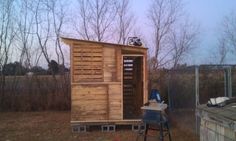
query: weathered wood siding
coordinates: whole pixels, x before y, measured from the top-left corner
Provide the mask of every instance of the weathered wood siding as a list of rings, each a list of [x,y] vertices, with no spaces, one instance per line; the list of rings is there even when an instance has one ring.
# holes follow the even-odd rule
[[[120,84],[116,85],[118,84],[112,84],[108,86],[109,90],[109,100],[108,98],[109,106],[108,104],[109,110],[109,119],[112,120],[121,120],[123,118],[122,115],[122,97],[121,86]]]
[[[107,120],[108,118],[108,108],[107,104],[108,94],[107,95],[108,90],[107,85],[73,85],[72,88],[72,97],[71,95],[72,101],[72,110],[71,108],[72,116],[72,120],[76,121],[76,120],[80,121],[99,120]]]
[[[236,141],[236,131],[233,130],[222,125],[216,121],[214,121],[207,119],[202,118],[201,120],[200,127],[200,141]]]
[[[223,107],[208,107],[205,105],[200,105],[197,107],[196,114],[201,120],[200,123],[200,141],[236,141],[236,109],[233,107],[236,106],[236,103],[232,103],[227,105],[226,105]]]
[[[146,62],[146,55],[147,51],[145,48],[137,47],[138,48],[133,47],[114,44],[80,40],[67,38],[62,38],[63,41],[71,47],[71,99],[72,103],[71,108],[71,122],[94,122],[116,120],[120,121],[124,120],[123,118],[123,98],[122,75],[122,54],[139,54],[144,55]],[[144,85],[144,89],[146,89],[147,84],[147,80]],[[144,90],[144,95],[146,95],[148,90]],[[146,66],[144,67],[145,73],[146,73]],[[145,74],[144,78],[146,81],[146,74]],[[148,96],[144,96],[145,99]]]
[[[116,120],[122,120],[122,98],[120,72],[116,69],[120,61],[117,61],[120,52],[120,48],[114,48],[111,46],[104,46],[96,44],[88,44],[78,43],[73,45],[72,54],[72,84],[73,82],[72,91],[72,97],[71,95],[72,103],[72,117],[71,115],[73,121],[83,121]]]
[[[103,49],[101,45],[97,45],[91,44],[87,45],[81,44],[75,44],[73,45],[72,54],[72,70],[73,68],[72,78],[74,83],[79,82],[99,82],[103,81]]]
[[[117,75],[116,74],[117,71],[116,66],[116,52],[115,48],[109,47],[110,46],[106,47],[103,50],[104,65],[103,67],[104,71],[103,69],[104,73],[104,82],[116,82],[117,79],[116,78]]]

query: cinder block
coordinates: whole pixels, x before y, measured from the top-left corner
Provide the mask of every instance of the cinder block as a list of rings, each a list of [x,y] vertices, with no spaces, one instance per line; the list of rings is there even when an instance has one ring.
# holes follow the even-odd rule
[[[145,124],[140,124],[136,125],[132,125],[132,131],[138,132],[142,132],[145,131],[146,127]]]
[[[78,132],[76,133],[86,132],[87,130],[86,129],[86,125],[75,125],[73,126],[72,127],[72,132],[75,132],[73,133]]]
[[[115,132],[116,126],[114,125],[103,125],[101,126],[102,132]]]

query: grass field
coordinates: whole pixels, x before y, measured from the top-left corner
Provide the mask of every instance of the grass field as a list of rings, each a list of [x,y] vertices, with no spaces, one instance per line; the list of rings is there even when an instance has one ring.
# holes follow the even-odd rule
[[[85,133],[71,133],[70,122],[70,112],[62,112],[49,111],[45,112],[4,112],[0,113],[0,141],[136,141],[137,133],[127,129],[119,130],[115,132],[104,133],[99,130],[94,131]],[[194,118],[194,111],[182,111],[180,112],[174,112],[170,113],[171,119],[171,132],[173,141],[197,141],[200,139],[195,135],[194,126],[195,125]],[[155,141],[159,139],[153,137],[149,137],[147,141]],[[148,134],[157,134],[153,131]]]

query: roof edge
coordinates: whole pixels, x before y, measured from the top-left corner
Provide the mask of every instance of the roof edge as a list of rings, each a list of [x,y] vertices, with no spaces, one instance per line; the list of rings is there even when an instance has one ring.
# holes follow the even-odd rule
[[[134,46],[128,45],[118,44],[106,42],[93,41],[89,40],[85,40],[72,38],[64,37],[60,37],[63,42],[69,45],[74,41],[75,42],[79,42],[90,43],[103,44],[117,46],[129,47],[143,49],[147,50],[149,48],[146,48],[142,46],[143,47],[138,46]]]

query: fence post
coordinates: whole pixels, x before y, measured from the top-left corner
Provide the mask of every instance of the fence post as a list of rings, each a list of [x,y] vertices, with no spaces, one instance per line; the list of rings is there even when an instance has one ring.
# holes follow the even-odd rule
[[[172,104],[172,97],[170,91],[170,79],[171,77],[169,72],[168,75],[168,87],[167,85],[168,93],[168,98],[169,110],[172,111],[173,110],[173,106],[172,108],[173,105]]]
[[[227,84],[228,91],[227,95],[228,97],[232,97],[232,84],[231,75],[232,75],[231,71],[231,67],[230,66],[227,70],[227,81],[228,79]]]
[[[196,113],[196,109],[199,104],[199,66],[196,66],[195,69],[195,103],[196,101],[195,106],[195,111]],[[196,114],[195,116],[196,116],[195,120],[196,118],[196,126],[195,124],[196,128],[195,126],[196,130],[196,133],[198,136],[199,132],[199,125],[198,127],[199,123],[199,118]]]
[[[199,68],[197,65],[195,68],[195,96],[196,100],[195,98],[196,102],[196,104],[195,102],[196,106],[195,104],[196,108],[199,104]]]

